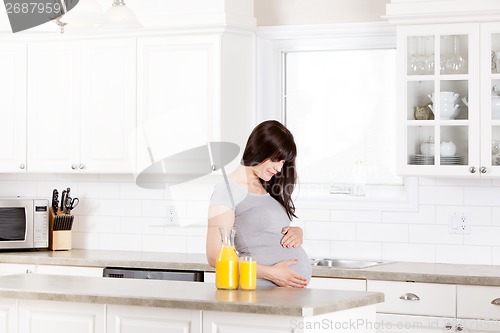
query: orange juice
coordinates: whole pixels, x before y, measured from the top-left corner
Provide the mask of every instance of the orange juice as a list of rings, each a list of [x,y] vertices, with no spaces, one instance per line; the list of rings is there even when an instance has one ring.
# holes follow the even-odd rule
[[[256,278],[257,262],[251,257],[240,257],[239,267],[240,281],[239,280],[240,289],[247,290],[252,290],[256,289]]]
[[[234,246],[222,246],[219,252],[219,255],[216,262],[216,287],[219,289],[238,289],[238,257]]]

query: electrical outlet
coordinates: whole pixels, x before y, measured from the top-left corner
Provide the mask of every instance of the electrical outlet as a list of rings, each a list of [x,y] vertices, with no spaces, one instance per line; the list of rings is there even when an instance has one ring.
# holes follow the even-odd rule
[[[173,225],[177,224],[177,218],[176,209],[174,205],[170,205],[168,206],[167,207],[167,222],[169,225]]]
[[[467,212],[450,212],[449,217],[449,234],[471,234],[471,214]]]

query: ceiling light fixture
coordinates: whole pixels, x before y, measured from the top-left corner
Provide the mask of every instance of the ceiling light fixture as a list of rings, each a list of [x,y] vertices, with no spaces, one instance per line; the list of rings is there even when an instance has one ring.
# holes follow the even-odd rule
[[[100,26],[105,29],[128,29],[141,28],[142,26],[140,22],[137,19],[135,15],[130,8],[126,6],[124,0],[114,0],[112,7],[108,9],[105,14],[105,18],[104,23]]]

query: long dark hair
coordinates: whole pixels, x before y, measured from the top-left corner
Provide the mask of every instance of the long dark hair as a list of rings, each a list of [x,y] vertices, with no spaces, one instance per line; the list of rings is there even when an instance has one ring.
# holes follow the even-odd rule
[[[281,171],[275,175],[267,182],[259,179],[266,191],[283,206],[290,220],[295,216],[295,207],[291,197],[296,183],[297,178],[295,162],[297,151],[293,136],[289,130],[282,124],[275,120],[269,120],[263,122],[256,126],[249,136],[243,155],[241,163],[245,166],[255,166],[269,159],[275,162],[284,160],[285,162]]]

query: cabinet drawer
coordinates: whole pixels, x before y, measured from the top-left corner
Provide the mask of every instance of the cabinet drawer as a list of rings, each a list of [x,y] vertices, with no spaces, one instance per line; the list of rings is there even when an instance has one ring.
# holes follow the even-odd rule
[[[491,304],[492,301],[496,299],[500,300],[500,287],[476,286],[471,286],[459,285],[457,288],[457,317],[462,318],[493,319],[500,320],[500,305]]]
[[[454,317],[456,310],[456,285],[451,285],[407,282],[387,281],[377,281],[369,280],[367,283],[367,291],[372,291],[383,292],[385,295],[385,302],[377,305],[377,313],[384,313],[407,314],[437,316],[450,317]]]

